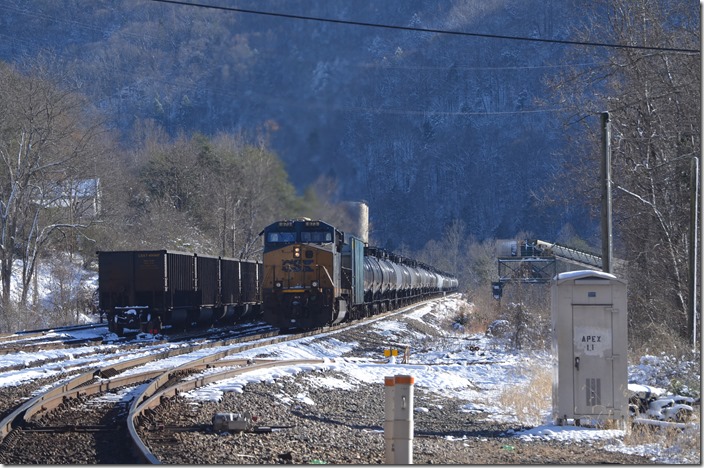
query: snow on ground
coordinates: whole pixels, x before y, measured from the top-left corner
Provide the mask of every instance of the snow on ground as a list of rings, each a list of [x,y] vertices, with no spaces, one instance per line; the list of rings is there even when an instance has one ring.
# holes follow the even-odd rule
[[[497,349],[491,339],[479,334],[472,343],[482,351],[471,351],[468,341],[449,340],[441,349],[412,350],[410,364],[403,364],[393,358],[381,365],[362,359],[342,358],[356,343],[345,343],[333,338],[323,341],[309,338],[238,353],[230,358],[267,356],[282,359],[327,359],[324,364],[278,369],[267,369],[230,379],[188,392],[186,397],[219,401],[223,392],[232,391],[241,392],[246,383],[258,381],[272,381],[283,376],[313,369],[333,369],[347,378],[322,378],[319,373],[310,373],[309,383],[334,390],[349,388],[370,383],[384,383],[384,377],[402,374],[414,376],[416,386],[439,394],[473,401],[462,409],[467,412],[488,412],[496,422],[516,422],[515,416],[496,403],[500,394],[508,387],[524,382],[528,378],[521,369],[541,367],[551,370],[553,361],[548,352],[518,353]],[[625,435],[623,430],[553,425],[550,421],[551,406],[550,395],[546,395],[547,404],[544,411],[543,424],[531,429],[505,435],[526,440],[557,440],[567,442],[583,442],[608,441],[607,449],[650,457],[654,462],[677,463],[692,463],[691,454],[667,452],[659,445],[647,444],[638,446],[624,445],[622,441]],[[448,298],[438,306],[426,305],[403,317],[404,319],[419,320],[432,326],[432,318],[454,313],[459,309],[458,299]],[[373,324],[375,332],[389,343],[401,343],[409,337],[406,323],[396,319],[386,319]],[[641,365],[638,370],[641,377],[645,374]],[[416,408],[415,411],[427,411],[427,408]]]
[[[512,411],[497,404],[499,395],[506,389],[523,383],[528,379],[525,368],[552,368],[552,358],[548,352],[513,352],[497,345],[493,338],[483,335],[452,334],[444,332],[448,339],[433,342],[433,347],[412,349],[410,362],[404,365],[398,357],[380,365],[381,355],[371,355],[367,358],[351,358],[343,356],[356,347],[357,343],[342,342],[331,333],[323,339],[310,337],[232,354],[228,359],[262,357],[282,359],[324,359],[321,364],[258,370],[185,393],[187,397],[197,400],[219,400],[224,392],[240,392],[247,383],[261,381],[272,382],[281,377],[318,369],[333,369],[346,378],[328,377],[318,372],[308,372],[309,384],[334,390],[341,390],[371,383],[383,383],[386,376],[409,375],[414,377],[416,387],[448,397],[454,397],[472,401],[461,410],[468,413],[479,411],[492,413],[495,421],[518,421]],[[550,395],[545,395],[543,423],[527,430],[506,433],[506,437],[516,437],[525,440],[551,439],[568,442],[583,442],[608,441],[607,449],[646,456],[656,463],[699,463],[699,455],[675,448],[665,450],[658,444],[624,445],[625,431],[571,426],[555,426],[550,421],[551,406]],[[17,371],[0,372],[0,386],[12,385],[61,372],[68,366],[80,367],[84,359],[94,362],[102,356],[79,357],[88,349],[76,348],[69,350],[59,350],[3,356],[3,363],[24,362],[29,363],[63,354],[70,357],[69,361]],[[442,318],[453,317],[459,309],[461,299],[450,297],[435,303],[422,306],[404,316],[404,320],[417,320],[435,328]],[[397,316],[375,321],[372,326],[381,343],[397,344],[423,336],[411,336],[406,322]],[[632,366],[631,382],[652,385],[656,379],[651,375],[657,370],[650,358],[647,365]],[[119,351],[114,345],[102,345],[105,349],[104,360],[120,361]],[[194,354],[187,356],[177,356],[167,361],[169,366],[175,367],[193,358]],[[302,393],[298,398],[303,404],[316,404]],[[111,398],[126,399],[131,392],[126,391]],[[155,346],[144,352],[157,352],[161,347]],[[91,333],[107,333],[103,328]],[[92,332],[82,331],[82,339]],[[158,368],[167,368],[162,360]],[[427,407],[415,411],[428,411]],[[212,352],[208,350],[194,355]]]

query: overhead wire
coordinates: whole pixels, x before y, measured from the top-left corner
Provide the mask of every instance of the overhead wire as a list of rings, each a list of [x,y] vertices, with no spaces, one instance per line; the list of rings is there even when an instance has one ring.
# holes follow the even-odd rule
[[[603,62],[571,63],[548,64],[542,65],[522,65],[500,66],[465,66],[454,64],[450,66],[412,66],[393,64],[385,64],[364,62],[362,63],[348,63],[349,65],[361,68],[379,68],[399,70],[446,70],[449,68],[456,70],[472,71],[483,70],[516,70],[539,69],[598,66],[604,64]],[[68,21],[34,11],[23,9],[14,8],[7,5],[0,5],[0,10],[8,10],[16,14],[29,15],[36,18],[40,18],[58,23],[63,23],[74,27],[105,34],[103,29],[95,26],[73,20]],[[21,39],[15,36],[11,36],[0,32],[0,37],[6,37],[9,43],[23,43],[30,46],[35,46],[41,50],[50,50],[45,47],[38,46],[36,40]],[[119,35],[141,40],[146,38],[155,41],[159,41],[158,37],[150,36],[143,33],[137,34],[120,30]],[[258,51],[258,55],[262,55],[262,51]],[[311,60],[307,62],[319,63]],[[188,5],[197,5],[188,3]],[[299,58],[298,62],[302,62]]]
[[[371,27],[413,31],[427,33],[433,33],[492,38],[556,43],[565,44],[632,48],[652,50],[699,53],[699,50],[634,46],[627,46],[574,41],[567,41],[486,34],[400,26],[325,18],[245,9],[233,7],[227,7],[174,0],[149,0],[154,3],[173,4],[187,6],[277,17]],[[359,108],[349,107],[332,109],[338,111],[344,111],[367,112],[373,114],[412,114],[435,115],[490,115],[513,114],[526,114],[548,112],[560,112],[566,110],[561,108],[550,108],[530,110],[520,110],[497,112],[488,111],[480,112],[432,111],[424,110]],[[552,68],[570,66],[588,66],[599,65],[598,61],[593,63],[542,65],[474,67],[455,66],[454,68],[460,70],[495,70]],[[374,64],[370,65],[361,64],[362,67],[368,66],[401,69],[432,69],[441,68],[445,69],[448,67],[412,67]],[[95,26],[72,22],[74,26],[99,31]],[[45,19],[51,19],[61,22],[62,20],[45,16]],[[18,13],[29,13],[23,10],[14,10]],[[268,100],[278,98],[259,96]],[[165,80],[160,80],[166,84],[170,84]],[[18,38],[8,38],[12,41]],[[185,86],[182,82],[179,86]],[[193,84],[186,88],[192,88]]]
[[[429,28],[423,28],[348,20],[317,17],[304,15],[239,8],[188,2],[177,0],[149,0],[153,2],[219,10],[233,12],[290,19],[312,21],[357,26],[428,33],[472,37],[557,44],[566,45],[628,49],[699,54],[701,50],[695,49],[651,46],[605,43],[601,42],[564,40],[558,39],[536,38],[461,31]]]

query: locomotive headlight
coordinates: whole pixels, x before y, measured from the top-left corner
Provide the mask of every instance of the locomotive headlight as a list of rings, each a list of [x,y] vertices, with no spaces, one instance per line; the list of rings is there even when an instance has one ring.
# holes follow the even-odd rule
[[[319,286],[319,282],[317,280],[313,280],[311,284],[313,288],[317,288]]]
[[[294,252],[293,250],[294,257],[299,258],[301,255],[301,250],[299,246],[295,246],[297,247],[294,247]]]

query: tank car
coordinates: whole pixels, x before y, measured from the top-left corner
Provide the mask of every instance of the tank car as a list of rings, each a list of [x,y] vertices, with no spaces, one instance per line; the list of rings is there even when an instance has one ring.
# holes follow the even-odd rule
[[[262,272],[262,265],[255,262],[164,250],[145,251],[98,251],[99,274],[98,283],[99,310],[107,316],[109,330],[123,336],[125,328],[144,332],[159,333],[165,328],[185,329],[194,326],[208,326],[218,323],[230,323],[255,318],[261,311],[259,280]]]
[[[365,244],[362,240],[319,220],[300,219],[280,221],[267,226],[261,233],[264,237],[262,296],[263,320],[284,330],[295,328],[311,329],[364,317],[391,310],[434,295],[456,291],[457,283],[456,278],[426,265]]]

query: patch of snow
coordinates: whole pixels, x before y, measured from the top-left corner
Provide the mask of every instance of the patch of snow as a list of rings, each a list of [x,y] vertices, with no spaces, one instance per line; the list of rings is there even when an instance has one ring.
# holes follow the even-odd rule
[[[273,357],[279,359],[322,359],[320,364],[259,369],[182,394],[195,403],[206,400],[219,401],[225,392],[241,392],[249,382],[272,382],[272,393],[277,393],[277,379],[304,372],[330,369],[339,372],[339,376],[331,377],[314,371],[305,376],[310,385],[333,390],[345,390],[372,383],[383,385],[385,376],[409,375],[414,378],[416,387],[444,398],[456,398],[467,402],[459,409],[464,413],[485,413],[492,421],[514,423],[517,419],[514,410],[500,406],[498,397],[508,388],[526,383],[525,369],[540,366],[551,369],[554,359],[549,352],[520,352],[507,350],[495,344],[496,339],[481,334],[472,336],[447,331],[447,336],[437,340],[425,349],[411,349],[411,362],[404,365],[398,357],[379,365],[381,355],[370,358],[342,357],[359,344],[341,341],[334,334],[305,338],[234,353],[226,359]],[[15,371],[0,371],[0,386],[10,386],[53,375],[61,375],[69,367],[76,369],[95,368],[97,361],[106,366],[126,359],[116,344],[74,348],[69,350],[51,350],[3,355],[3,365],[22,363],[27,369]],[[628,445],[623,444],[624,431],[570,426],[557,426],[546,423],[521,431],[507,431],[505,436],[527,440],[554,440],[606,444],[608,450],[645,455],[655,463],[700,463],[699,459],[684,447],[666,449],[648,444]],[[643,357],[638,365],[629,367],[629,390],[657,394],[669,385],[673,368],[678,372],[699,372],[696,364],[662,356]],[[466,303],[453,296],[436,302],[434,306],[421,307],[411,313],[411,320],[440,319],[451,320]],[[378,334],[380,351],[391,341],[408,333],[408,315],[377,320],[372,326]],[[173,357],[152,365],[145,365],[127,372],[141,372],[175,367],[204,355],[230,348],[226,346]],[[303,389],[297,395],[286,395],[279,389],[276,397],[289,405],[316,404]],[[174,348],[175,344],[155,344],[146,346],[142,353],[152,353]],[[127,389],[100,398],[126,401],[134,390]],[[91,335],[110,337],[105,327],[81,332],[81,337],[87,338]],[[35,364],[43,359],[65,358],[60,364]],[[550,396],[546,395],[545,415],[549,414]],[[417,407],[416,412],[433,411],[428,407]],[[685,430],[700,430],[689,425]]]

